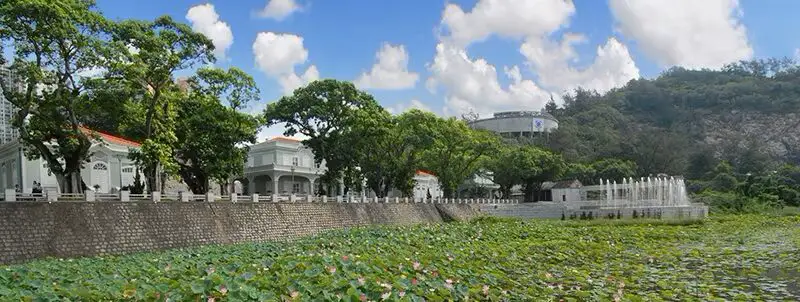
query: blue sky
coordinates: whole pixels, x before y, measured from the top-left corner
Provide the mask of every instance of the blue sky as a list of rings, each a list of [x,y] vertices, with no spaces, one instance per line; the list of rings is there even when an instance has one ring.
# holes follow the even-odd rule
[[[471,110],[484,115],[498,110],[537,109],[548,100],[578,86],[604,91],[622,85],[634,77],[653,77],[666,68],[677,65],[689,68],[717,68],[723,64],[741,59],[794,55],[800,44],[800,36],[787,34],[800,29],[800,19],[793,15],[800,7],[800,2],[786,0],[764,1],[706,0],[575,0],[428,0],[380,1],[358,0],[219,0],[206,2],[179,0],[141,0],[133,1],[97,0],[100,10],[111,19],[150,19],[166,14],[193,26],[198,31],[220,29],[211,38],[218,42],[233,38],[217,65],[221,67],[237,66],[253,75],[262,91],[262,103],[252,105],[255,111],[294,88],[316,78],[357,79],[377,63],[376,55],[388,43],[383,77],[374,77],[365,88],[394,113],[413,107],[422,107],[442,115],[457,115]],[[259,62],[254,45],[260,32],[264,38],[258,51],[264,54]],[[187,18],[190,8],[198,7],[193,18]],[[266,130],[264,135],[275,135],[279,130]],[[300,9],[273,9],[294,5]],[[570,44],[562,43],[572,39],[583,42]]]

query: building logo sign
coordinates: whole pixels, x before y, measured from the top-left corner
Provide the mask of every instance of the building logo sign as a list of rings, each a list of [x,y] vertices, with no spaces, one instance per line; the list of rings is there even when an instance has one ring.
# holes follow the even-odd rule
[[[536,119],[535,121],[534,119],[534,127],[537,129],[541,129],[543,125],[543,124],[542,120],[540,120]]]

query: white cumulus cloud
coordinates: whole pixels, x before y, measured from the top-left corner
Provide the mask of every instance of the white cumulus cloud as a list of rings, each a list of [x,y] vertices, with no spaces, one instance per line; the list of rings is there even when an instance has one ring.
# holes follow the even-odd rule
[[[576,61],[578,57],[573,45],[577,43],[584,43],[586,38],[581,35],[567,33],[559,43],[550,40],[536,39],[529,39],[521,46],[520,51],[526,58],[529,66],[537,72],[539,84],[559,94],[572,91],[580,86],[585,89],[596,90],[601,93],[625,84],[630,80],[639,77],[639,70],[636,66],[626,46],[613,37],[608,39],[606,43],[597,47],[595,58],[591,65],[584,68],[571,67],[570,62]]]
[[[473,42],[479,42],[493,35],[513,37],[543,36],[551,33],[566,25],[569,18],[576,10],[571,0],[480,0],[469,12],[465,12],[461,7],[455,4],[448,4],[444,10],[441,22],[449,32],[446,38],[456,46],[464,47]]]
[[[269,0],[265,7],[259,12],[259,16],[265,18],[269,18],[274,19],[279,21],[284,19],[295,12],[301,10],[301,6],[297,4],[296,0]]]
[[[433,75],[428,81],[428,87],[442,86],[447,91],[446,104],[450,110],[457,114],[473,111],[482,115],[489,114],[496,110],[515,109],[539,109],[549,100],[549,93],[543,90],[530,80],[523,80],[520,76],[513,79],[511,84],[505,87],[500,84],[495,67],[483,59],[474,59],[469,57],[465,50],[445,43],[439,43],[436,48],[436,54],[434,60],[428,67]],[[519,72],[517,67],[514,71]]]
[[[192,29],[197,32],[201,33],[208,37],[213,42],[215,49],[214,54],[219,58],[225,58],[226,51],[230,48],[233,43],[233,34],[231,28],[227,23],[222,21],[216,11],[212,4],[204,4],[191,7],[186,14],[186,18],[192,25]]]
[[[413,88],[419,77],[418,73],[410,72],[408,69],[409,56],[403,45],[393,45],[385,43],[376,55],[377,61],[370,71],[363,73],[354,81],[355,85],[362,89],[380,89],[395,90]]]
[[[296,35],[283,33],[279,34],[271,32],[262,32],[257,35],[252,47],[257,67],[262,71],[278,80],[282,87],[285,94],[289,94],[295,89],[319,78],[319,73],[316,66],[312,65],[307,68],[305,72],[301,74],[297,74],[295,70],[296,65],[300,65],[306,63],[308,56],[308,51],[303,44],[303,38]]]
[[[639,71],[624,44],[611,36],[604,45],[598,46],[595,59],[591,64],[577,68],[572,65],[579,59],[573,44],[585,42],[585,37],[577,33],[566,33],[553,37],[560,30],[568,27],[570,18],[576,11],[571,0],[479,0],[472,9],[466,11],[456,4],[447,4],[442,16],[442,34],[433,63],[428,66],[431,76],[427,82],[428,88],[442,87],[446,94],[446,112],[457,114],[473,111],[482,115],[501,110],[536,110],[542,108],[554,94],[557,100],[559,95],[579,87],[604,91],[624,84],[628,81],[639,76]],[[537,82],[525,78],[519,66],[503,67],[510,84],[504,87],[498,80],[496,68],[485,59],[472,59],[467,52],[468,45],[485,40],[492,35],[519,40],[521,44],[519,51],[525,58],[524,66],[537,76]]]
[[[728,63],[753,57],[753,50],[747,38],[747,31],[741,20],[742,13],[737,0],[610,0],[609,5],[622,33],[635,41],[644,52],[664,66],[681,66],[689,68],[718,68]]]

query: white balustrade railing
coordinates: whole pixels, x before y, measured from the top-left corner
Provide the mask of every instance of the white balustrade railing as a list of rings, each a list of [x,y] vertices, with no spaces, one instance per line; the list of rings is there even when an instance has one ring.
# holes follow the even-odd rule
[[[129,202],[216,202],[233,203],[260,202],[272,203],[276,202],[293,203],[384,203],[388,204],[417,203],[448,204],[515,204],[520,202],[514,199],[471,199],[433,198],[385,197],[384,198],[360,196],[328,196],[271,194],[273,195],[241,194],[216,195],[212,193],[202,194],[194,194],[190,192],[181,192],[177,194],[164,194],[157,192],[138,194],[132,194],[128,191],[121,191],[117,193],[99,193],[92,191],[87,191],[83,193],[60,193],[53,191],[32,194],[17,192],[13,189],[6,189],[3,200],[7,202],[108,202],[112,201]]]

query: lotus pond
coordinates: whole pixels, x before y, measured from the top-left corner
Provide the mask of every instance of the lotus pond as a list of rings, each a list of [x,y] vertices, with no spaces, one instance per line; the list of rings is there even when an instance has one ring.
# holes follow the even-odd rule
[[[109,301],[132,300],[185,301],[274,301],[278,300],[413,301],[481,300],[542,301],[655,301],[800,300],[800,217],[724,216],[693,224],[666,224],[653,221],[613,223],[606,222],[482,219],[470,222],[406,227],[380,227],[335,231],[293,242],[214,246],[120,256],[97,257],[67,260],[49,259],[0,268],[0,297],[5,301]]]

